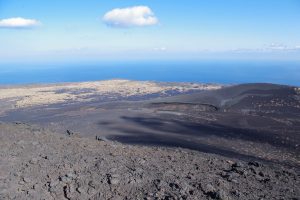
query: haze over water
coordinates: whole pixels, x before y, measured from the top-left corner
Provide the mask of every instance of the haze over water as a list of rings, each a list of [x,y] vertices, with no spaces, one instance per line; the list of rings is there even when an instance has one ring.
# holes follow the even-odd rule
[[[108,62],[65,64],[0,64],[0,85],[48,83],[75,82],[114,79],[149,80],[157,81],[184,82],[194,82],[210,83],[233,84],[240,83],[263,82],[300,86],[300,62],[282,61],[192,61],[187,61],[174,62],[161,61],[149,62],[145,61],[133,62]]]

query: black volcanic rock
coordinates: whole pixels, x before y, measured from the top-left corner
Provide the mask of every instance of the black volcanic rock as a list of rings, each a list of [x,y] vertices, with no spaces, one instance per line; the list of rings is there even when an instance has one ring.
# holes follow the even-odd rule
[[[112,142],[96,141],[92,139],[76,136],[70,137],[50,132],[49,130],[24,124],[2,124],[0,126],[0,144],[1,148],[0,159],[0,199],[258,199],[262,198],[271,199],[296,199],[300,196],[299,183],[299,169],[295,169],[276,164],[261,163],[256,161],[246,162],[206,153],[180,149],[133,146],[124,145]]]
[[[62,103],[35,106],[29,101],[24,102],[33,106],[4,110],[0,110],[0,128],[0,199],[295,199],[299,198],[300,98],[299,88],[272,84],[242,84],[209,91],[197,90],[184,95],[180,92],[172,91],[162,94],[158,93],[154,95],[142,94],[131,96],[115,96],[114,92],[108,92],[105,97],[94,95],[91,101],[74,102],[66,100]],[[0,107],[7,104],[6,100],[1,100]],[[167,98],[156,98],[175,95]]]

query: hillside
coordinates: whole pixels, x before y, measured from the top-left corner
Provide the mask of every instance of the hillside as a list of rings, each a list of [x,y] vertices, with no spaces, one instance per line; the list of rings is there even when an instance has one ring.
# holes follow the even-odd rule
[[[271,165],[253,161],[246,162],[215,155],[182,149],[133,146],[124,145],[113,142],[108,142],[76,136],[61,135],[38,127],[24,124],[2,124],[0,126],[0,144],[1,148],[0,155],[0,199],[261,199],[297,199],[300,193],[299,188],[299,171],[276,164]]]

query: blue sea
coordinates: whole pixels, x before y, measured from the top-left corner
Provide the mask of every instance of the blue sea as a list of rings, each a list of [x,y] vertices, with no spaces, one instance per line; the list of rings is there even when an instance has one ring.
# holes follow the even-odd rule
[[[0,64],[0,85],[30,84],[47,83],[75,82],[114,79],[147,80],[177,82],[190,82],[213,83],[229,84],[261,82],[273,83],[300,86],[300,61],[296,62],[278,61],[226,61],[171,61],[140,61],[136,62],[130,61],[124,62],[111,62],[79,63],[25,64]]]

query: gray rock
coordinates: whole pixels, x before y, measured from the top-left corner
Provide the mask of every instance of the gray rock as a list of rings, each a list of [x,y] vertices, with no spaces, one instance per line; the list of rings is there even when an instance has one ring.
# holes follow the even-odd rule
[[[37,158],[33,158],[28,162],[31,164],[37,164],[38,163],[38,159]]]
[[[228,194],[223,190],[219,190],[217,193],[217,198],[221,200],[230,200],[230,198]]]
[[[260,162],[258,168],[256,164],[249,164],[239,159],[234,163],[226,162],[227,158],[221,156],[186,150],[182,151],[171,148],[133,146],[107,142],[98,142],[93,139],[76,137],[65,137],[49,131],[44,134],[37,134],[33,139],[30,130],[23,129],[21,124],[17,127],[4,124],[0,126],[1,147],[0,160],[0,199],[114,199],[118,197],[122,199],[196,199],[257,199],[264,197],[271,199],[292,199],[299,196],[300,192],[298,188],[299,182],[298,173],[293,169],[275,163],[270,165]],[[13,145],[17,146],[15,139],[24,140],[24,149],[14,149]],[[43,148],[32,147],[32,141],[38,141]],[[16,156],[6,156],[12,153]],[[109,156],[111,152],[116,156]]]

